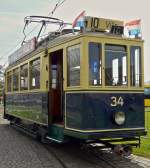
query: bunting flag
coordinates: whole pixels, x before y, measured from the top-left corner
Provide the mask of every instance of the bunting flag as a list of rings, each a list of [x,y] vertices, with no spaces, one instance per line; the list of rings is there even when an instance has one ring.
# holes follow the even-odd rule
[[[84,11],[79,15],[77,17],[73,22],[72,26],[73,28],[76,27],[84,27],[84,21],[85,15],[85,11]]]
[[[138,20],[134,20],[126,23],[125,26],[125,28],[128,30],[129,36],[135,35],[133,36],[139,37],[139,36],[141,33],[141,21],[139,18]]]

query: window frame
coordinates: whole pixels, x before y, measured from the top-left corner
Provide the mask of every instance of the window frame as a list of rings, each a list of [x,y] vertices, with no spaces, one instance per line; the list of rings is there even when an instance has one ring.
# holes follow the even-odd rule
[[[88,76],[88,86],[91,87],[102,87],[103,81],[103,67],[102,69],[103,65],[103,43],[100,41],[96,41],[92,40],[94,41],[90,41],[87,43],[88,49],[88,73],[89,71]],[[98,44],[100,46],[99,51],[99,61],[101,61],[101,63],[99,62],[100,63],[99,66],[99,80],[100,80],[102,81],[98,83],[100,84],[96,84],[94,85],[95,84],[92,85],[90,81],[91,79],[89,78],[91,78],[90,74],[91,76],[90,67],[90,47],[89,49],[90,43]]]
[[[73,44],[67,47],[66,50],[66,58],[67,72],[66,72],[67,74],[67,80],[66,85],[67,83],[67,88],[73,88],[71,87],[77,88],[81,87],[81,57],[82,57],[81,53],[82,47],[81,43],[76,43],[74,44]],[[80,69],[79,74],[79,85],[70,85],[69,82],[70,84],[69,79],[69,75],[68,71],[69,72],[68,57],[68,49],[70,48],[74,48],[72,47],[77,48],[79,48],[79,55],[80,53],[79,57],[79,61],[80,65],[79,63],[80,68],[78,69]]]
[[[36,88],[36,90],[41,88],[41,80],[40,82],[41,78],[41,57],[38,57],[34,59],[29,62],[29,87],[30,85],[29,89],[31,90],[35,90]],[[39,68],[39,86],[32,86],[32,78],[33,80],[31,72],[32,71],[32,67],[35,67],[36,66],[39,65],[38,70]],[[38,64],[36,64],[33,66],[31,64],[36,61],[39,60]]]
[[[24,91],[29,90],[29,71],[28,62],[20,66],[20,91]],[[26,70],[27,68],[27,87],[25,87],[21,86],[22,83],[21,82],[22,78],[21,80],[22,74],[22,67],[23,67],[27,66]],[[24,76],[23,75],[23,77],[24,77]]]
[[[128,59],[129,61],[128,45],[127,45],[123,43],[110,43],[106,42],[105,44],[104,42],[104,49],[103,47],[104,57],[103,55],[104,59],[104,86],[107,88],[120,88],[125,87],[123,88],[128,88],[130,82],[129,82],[128,78],[129,74],[128,69],[129,63]],[[106,52],[107,50],[105,49],[106,45],[119,46],[125,47],[126,48],[124,52],[119,50],[118,51],[112,50],[114,52],[119,52],[126,53],[126,84],[118,85],[106,85]],[[123,67],[122,65],[122,69],[123,71]]]
[[[13,89],[12,87],[13,92],[15,92],[19,91],[19,82],[20,78],[19,73],[19,67],[15,67],[17,68],[13,69],[12,77]],[[16,82],[17,86],[16,84],[17,88],[15,91],[14,86],[14,73],[17,69],[17,73],[16,72],[15,74],[17,74],[18,79],[17,84]]]
[[[131,45],[129,46],[130,60],[130,75],[129,73],[130,79],[130,87],[135,88],[142,88],[143,86],[143,66],[142,51],[142,46],[138,45]],[[132,49],[139,49],[140,51],[139,52],[140,56],[139,61],[139,72],[140,70],[139,75],[139,84],[137,87],[135,83],[135,85],[132,85],[132,79],[131,74],[132,68],[131,67],[132,57],[131,59],[132,54],[130,53],[132,53]],[[135,80],[134,82],[136,82]]]
[[[9,92],[12,92],[13,89],[12,89],[12,71],[9,71],[7,72],[7,77],[6,80],[7,80],[7,91],[9,93]],[[10,77],[10,83],[9,84],[8,77]],[[9,90],[9,87],[10,87],[10,90]],[[9,86],[9,85],[11,85]]]

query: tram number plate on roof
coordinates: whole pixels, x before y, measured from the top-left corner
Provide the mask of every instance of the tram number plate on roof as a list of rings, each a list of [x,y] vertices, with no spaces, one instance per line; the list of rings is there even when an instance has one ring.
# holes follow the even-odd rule
[[[107,32],[107,31],[113,34],[119,34],[119,35],[123,34],[124,24],[124,22],[119,20],[115,20],[102,18],[93,17],[87,16],[85,19],[86,23],[85,27],[86,31],[96,31]]]

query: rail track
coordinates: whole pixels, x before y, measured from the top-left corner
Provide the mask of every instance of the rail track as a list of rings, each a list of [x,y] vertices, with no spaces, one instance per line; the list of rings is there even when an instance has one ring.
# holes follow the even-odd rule
[[[138,168],[143,168],[134,163],[132,163],[130,159],[128,157],[120,156],[117,155],[110,150],[100,150],[92,148],[87,147],[82,148],[79,144],[68,144],[60,145],[52,143],[52,144],[46,143],[48,144],[44,144],[44,147],[57,158],[62,165],[63,168],[73,168],[80,167],[85,168],[83,167],[90,168],[125,168],[129,167]]]
[[[142,168],[140,163],[140,167],[138,164],[134,163],[131,164],[131,160],[128,157],[120,156],[114,153],[110,150],[101,150],[98,148],[91,145],[85,145],[83,146],[77,143],[69,143],[61,145],[56,143],[54,143],[46,139],[45,143],[41,142],[39,142],[45,149],[50,154],[51,158],[54,158],[55,162],[52,163],[55,164],[59,167],[62,168],[78,168],[76,167],[87,168],[125,168],[129,167],[134,168]],[[34,149],[37,154],[38,152],[39,157],[38,157],[42,164],[44,168],[47,168],[47,162],[51,162],[51,159],[47,157],[47,153],[45,156],[45,152],[40,151],[40,154],[37,150],[36,152],[36,146]],[[21,130],[22,128],[23,127],[18,127],[18,125],[11,125],[17,129]],[[27,131],[26,129],[23,129],[23,133]],[[148,167],[146,164],[146,168],[150,168],[150,163]],[[30,133],[28,132],[28,136],[29,135],[33,134],[30,132]]]

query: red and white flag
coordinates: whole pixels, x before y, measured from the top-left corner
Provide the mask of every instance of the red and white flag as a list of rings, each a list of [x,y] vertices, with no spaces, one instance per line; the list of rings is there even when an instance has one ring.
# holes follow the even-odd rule
[[[130,21],[125,24],[125,28],[128,30],[129,35],[133,35],[138,36],[140,33],[141,35],[141,20],[139,19],[131,21]]]
[[[85,15],[85,11],[83,11],[83,12],[79,14],[73,22],[72,26],[73,28],[76,27],[84,27],[84,21]]]

